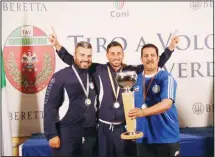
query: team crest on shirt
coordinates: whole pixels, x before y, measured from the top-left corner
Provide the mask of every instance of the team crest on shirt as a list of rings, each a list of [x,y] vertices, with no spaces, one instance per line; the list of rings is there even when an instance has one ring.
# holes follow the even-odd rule
[[[91,89],[94,89],[94,85],[93,82],[90,82],[89,85]]]
[[[137,86],[133,88],[134,93],[135,92],[139,91],[139,86]]]
[[[152,89],[153,92],[155,93],[159,93],[160,91],[160,86],[156,84],[155,84]]]

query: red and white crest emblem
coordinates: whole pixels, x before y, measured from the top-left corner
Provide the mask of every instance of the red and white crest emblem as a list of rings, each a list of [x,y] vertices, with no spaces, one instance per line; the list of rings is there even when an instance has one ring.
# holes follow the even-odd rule
[[[47,35],[43,31],[38,28],[34,26],[25,25],[15,29],[10,35],[7,40],[4,47],[3,54],[6,74],[7,78],[12,85],[18,90],[23,93],[32,94],[36,93],[40,91],[46,87],[54,72],[55,68],[55,54],[52,44],[50,46]]]

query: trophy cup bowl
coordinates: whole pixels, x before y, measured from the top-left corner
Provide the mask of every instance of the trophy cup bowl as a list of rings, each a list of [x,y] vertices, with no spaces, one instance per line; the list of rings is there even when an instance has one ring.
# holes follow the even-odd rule
[[[135,107],[134,102],[134,92],[131,92],[130,90],[135,84],[137,80],[137,75],[135,71],[126,71],[128,72],[123,72],[117,73],[116,77],[116,81],[119,87],[125,89],[125,91],[126,92],[122,93],[123,104],[126,121],[126,126],[127,132],[121,134],[121,138],[125,140],[132,140],[137,139],[143,137],[143,133],[138,131],[136,131],[136,119],[130,119],[132,118],[128,117],[128,113],[131,109]]]

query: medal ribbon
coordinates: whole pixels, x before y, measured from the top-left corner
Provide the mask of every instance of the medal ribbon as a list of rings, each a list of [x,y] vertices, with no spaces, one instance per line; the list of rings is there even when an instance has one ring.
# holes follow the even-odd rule
[[[73,64],[72,67],[78,79],[80,84],[81,84],[83,90],[88,100],[89,92],[89,75],[87,72],[87,89],[85,88],[81,79],[77,71],[74,66]]]
[[[144,79],[143,84],[143,88],[144,92],[143,93],[144,101],[145,103],[146,99],[150,86],[153,81],[155,77],[155,75],[151,78],[147,89],[145,89],[146,87],[146,81],[144,73],[143,76]]]
[[[116,99],[116,103],[118,98],[119,92],[120,87],[118,85],[117,87],[117,91],[116,93],[115,87],[113,81],[112,74],[111,76],[110,68],[107,66],[109,78],[111,83],[112,89],[113,92]],[[122,69],[119,71],[122,72]]]

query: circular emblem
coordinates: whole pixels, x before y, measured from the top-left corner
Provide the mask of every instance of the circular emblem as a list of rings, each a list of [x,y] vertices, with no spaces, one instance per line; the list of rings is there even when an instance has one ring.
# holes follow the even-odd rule
[[[12,86],[18,90],[23,93],[29,94],[33,94],[38,92],[45,88],[49,82],[54,72],[55,66],[55,53],[52,45],[49,43],[47,35],[43,31],[36,27],[28,25],[24,25],[15,29],[10,35],[4,45],[3,54],[5,66],[6,75],[8,79]]]
[[[152,89],[153,92],[156,93],[160,92],[160,86],[156,84],[155,84]]]
[[[202,104],[198,102],[194,104],[192,108],[194,113],[198,115],[203,113],[204,112],[204,108],[203,104]]]
[[[200,7],[201,9],[202,2],[200,1],[191,1],[190,3],[190,7],[195,10],[199,9]]]

